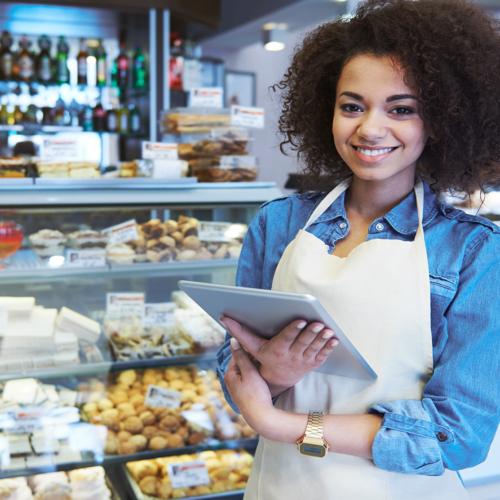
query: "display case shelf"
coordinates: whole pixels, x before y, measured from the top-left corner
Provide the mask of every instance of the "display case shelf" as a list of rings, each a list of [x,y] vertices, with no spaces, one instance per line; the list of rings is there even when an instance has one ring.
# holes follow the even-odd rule
[[[173,276],[200,271],[208,272],[220,270],[236,269],[238,259],[223,259],[219,260],[168,262],[150,263],[136,263],[128,265],[109,265],[97,267],[73,267],[65,265],[54,267],[42,264],[32,250],[20,250],[12,258],[12,266],[0,271],[0,283],[4,284],[11,283],[34,282],[51,282],[81,277],[90,278],[94,277],[115,278],[125,276],[138,276],[144,277],[159,276]]]
[[[82,453],[82,459],[78,461],[58,463],[53,460],[52,456],[45,456],[45,464],[35,467],[15,468],[0,466],[0,479],[24,476],[57,471],[66,471],[98,465],[105,466],[111,466],[124,464],[133,461],[153,459],[155,458],[188,454],[192,454],[200,451],[234,449],[242,448],[248,451],[254,451],[258,442],[258,438],[244,438],[244,439],[225,441],[219,441],[214,439],[206,443],[193,446],[187,446],[173,449],[149,450],[130,455],[115,455],[95,456],[90,452]]]
[[[74,364],[66,366],[52,367],[13,372],[6,372],[0,373],[0,383],[16,379],[33,378],[41,380],[56,379],[61,379],[68,377],[94,375],[112,372],[117,372],[132,369],[136,369],[153,368],[191,364],[210,363],[216,360],[216,351],[200,354],[155,358],[149,358],[126,361],[107,361],[96,363],[88,363]]]
[[[12,211],[22,207],[56,207],[111,206],[127,206],[160,204],[167,205],[178,204],[187,205],[215,203],[225,204],[262,203],[283,195],[274,182],[222,183],[197,183],[195,178],[188,178],[175,181],[146,178],[128,179],[36,179],[29,185],[0,181],[0,209],[7,208]]]

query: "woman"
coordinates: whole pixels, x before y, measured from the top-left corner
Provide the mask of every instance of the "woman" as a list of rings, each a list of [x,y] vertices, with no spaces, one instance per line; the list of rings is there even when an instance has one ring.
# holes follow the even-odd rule
[[[229,318],[221,318],[231,335],[219,353],[220,373],[227,400],[261,436],[245,499],[468,499],[457,471],[484,462],[500,419],[500,310],[497,300],[500,284],[500,233],[496,226],[482,217],[470,216],[441,202],[438,196],[445,191],[469,192],[499,179],[500,36],[497,25],[478,9],[463,0],[367,0],[350,20],[324,24],[305,38],[281,84],[284,103],[279,129],[301,156],[310,179],[317,181],[321,172],[332,184],[342,181],[333,191],[293,195],[266,203],[252,223],[244,243],[237,275],[237,285],[315,295],[379,375],[374,382],[314,372],[337,344],[332,331],[320,324],[295,321],[270,342],[256,337]],[[318,447],[329,451],[322,460],[299,453],[296,443],[314,435]]]

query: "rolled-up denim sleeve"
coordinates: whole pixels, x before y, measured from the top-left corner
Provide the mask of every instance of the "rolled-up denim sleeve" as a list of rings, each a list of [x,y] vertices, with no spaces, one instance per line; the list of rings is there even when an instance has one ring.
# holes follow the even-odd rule
[[[500,294],[500,233],[489,231],[465,256],[456,295],[447,309],[439,327],[439,335],[446,339],[446,345],[434,369],[433,375],[425,387],[422,400],[400,400],[380,403],[371,407],[369,412],[383,415],[382,425],[374,440],[372,451],[375,465],[384,470],[407,474],[442,475],[446,469],[459,470],[475,466],[485,460],[500,420],[500,309],[498,301]]]
[[[264,225],[262,221],[262,209],[253,220],[244,239],[242,250],[239,259],[236,280],[236,286],[241,286],[253,288],[262,288],[262,275],[265,246],[264,237]],[[226,387],[224,379],[231,358],[230,341],[231,337],[227,332],[224,344],[219,350],[217,354],[217,360],[218,364],[217,373],[226,400],[233,410],[240,413],[229,394]]]

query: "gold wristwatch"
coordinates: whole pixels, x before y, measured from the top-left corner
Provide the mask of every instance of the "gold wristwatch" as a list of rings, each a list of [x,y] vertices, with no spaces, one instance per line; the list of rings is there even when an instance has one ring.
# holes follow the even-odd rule
[[[328,443],[323,439],[323,412],[309,411],[308,421],[305,434],[302,438],[297,441],[298,450],[301,454],[314,457],[325,457],[328,451],[329,447]]]

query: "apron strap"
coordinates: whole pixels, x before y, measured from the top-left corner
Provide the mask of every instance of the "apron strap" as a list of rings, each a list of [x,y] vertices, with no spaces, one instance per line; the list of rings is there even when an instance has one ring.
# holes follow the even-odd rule
[[[308,220],[303,230],[305,230],[318,219],[351,184],[352,177],[350,177],[339,184],[329,193],[326,196],[316,208]],[[414,187],[414,189],[416,200],[419,224],[415,240],[416,239],[423,236],[423,219],[424,193],[423,184],[420,177]]]

